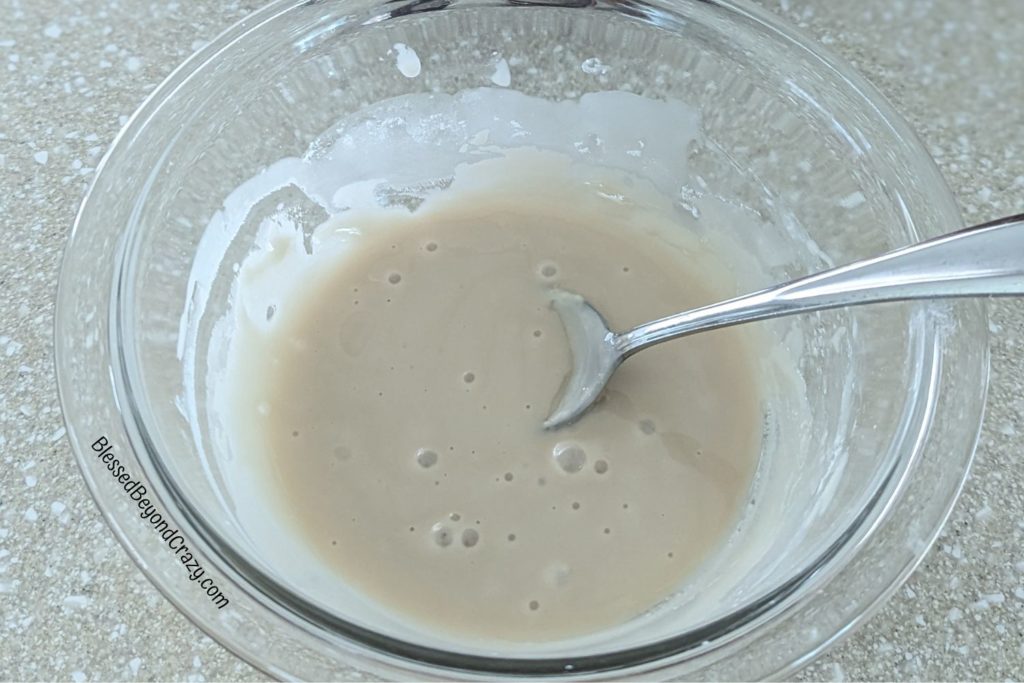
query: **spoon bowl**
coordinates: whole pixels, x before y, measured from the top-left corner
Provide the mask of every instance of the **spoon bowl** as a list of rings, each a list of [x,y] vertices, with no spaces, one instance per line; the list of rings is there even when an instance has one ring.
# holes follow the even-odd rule
[[[624,358],[616,347],[617,336],[609,329],[603,316],[579,294],[560,289],[553,289],[549,294],[553,308],[559,315],[565,329],[573,357],[573,369],[563,383],[560,402],[544,423],[545,429],[553,429],[575,421],[596,401],[614,372]]]

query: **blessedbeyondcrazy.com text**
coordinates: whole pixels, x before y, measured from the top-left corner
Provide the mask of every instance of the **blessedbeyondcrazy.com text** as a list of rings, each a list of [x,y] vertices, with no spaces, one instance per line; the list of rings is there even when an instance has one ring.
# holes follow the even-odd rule
[[[206,572],[199,562],[198,558],[194,557],[178,529],[172,529],[166,519],[146,496],[148,492],[140,480],[135,480],[115,455],[113,447],[105,436],[100,436],[91,446],[98,459],[105,463],[111,475],[137,505],[140,510],[140,517],[150,523],[178,559],[188,573],[190,581],[196,582],[219,610],[229,605],[229,600],[216,585],[211,577],[204,576]]]

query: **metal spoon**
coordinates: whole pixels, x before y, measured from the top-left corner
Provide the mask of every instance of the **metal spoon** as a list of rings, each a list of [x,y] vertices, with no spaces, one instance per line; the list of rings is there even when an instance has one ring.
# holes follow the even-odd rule
[[[610,331],[602,315],[581,296],[558,288],[551,291],[551,300],[565,327],[573,356],[573,370],[564,385],[558,405],[544,423],[546,429],[555,429],[577,420],[592,406],[618,366],[629,356],[653,345],[695,333],[748,322],[839,307],[901,300],[958,297],[1024,295],[1024,213],[971,227],[871,258],[790,281],[767,289],[667,317],[618,333]]]

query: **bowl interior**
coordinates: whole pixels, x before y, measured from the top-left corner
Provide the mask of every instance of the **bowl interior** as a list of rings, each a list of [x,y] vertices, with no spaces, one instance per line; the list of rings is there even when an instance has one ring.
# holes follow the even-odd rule
[[[331,650],[376,647],[422,661],[448,663],[483,662],[482,668],[530,671],[528,662],[591,661],[595,670],[699,650],[752,629],[838,572],[865,542],[915,465],[933,415],[941,341],[975,311],[965,304],[891,305],[818,314],[762,324],[763,355],[782,359],[789,370],[774,379],[787,389],[765,399],[765,439],[759,473],[739,532],[676,597],[622,628],[571,641],[522,645],[473,644],[406,624],[353,592],[316,590],[318,578],[252,532],[232,482],[236,460],[220,426],[212,381],[225,350],[216,329],[231,306],[236,267],[252,249],[265,222],[283,217],[306,235],[331,213],[301,183],[291,182],[239,194],[236,189],[284,157],[310,164],[398,97],[432,93],[442,97],[475,88],[503,88],[554,100],[574,100],[589,93],[624,90],[650,99],[682,101],[698,113],[700,136],[641,171],[670,180],[683,170],[694,182],[666,187],[681,211],[698,212],[712,194],[751,216],[756,229],[739,231],[704,215],[701,230],[726,234],[746,246],[734,272],[740,289],[752,290],[955,228],[957,216],[920,149],[826,62],[743,12],[703,2],[591,4],[584,8],[552,4],[410,3],[384,9],[365,2],[279,3],[244,27],[217,53],[207,50],[149,110],[97,181],[80,222],[102,219],[121,229],[112,243],[114,286],[110,341],[116,387],[134,453],[156,491],[216,566],[247,592]],[[401,190],[436,178],[409,178],[399,158],[364,143],[334,160]],[[430,123],[410,118],[395,125],[410,136],[409,154],[444,154],[454,135],[474,136],[472,125],[441,139],[407,132]],[[419,72],[411,78],[396,61],[399,44],[418,54]],[[585,120],[566,133],[565,147],[579,149],[593,133]],[[648,138],[641,120],[632,132],[644,145],[671,147],[671,141]],[[508,85],[493,80],[502,61],[511,71]],[[588,162],[614,165],[617,160],[580,151]],[[968,410],[964,430],[977,429]]]

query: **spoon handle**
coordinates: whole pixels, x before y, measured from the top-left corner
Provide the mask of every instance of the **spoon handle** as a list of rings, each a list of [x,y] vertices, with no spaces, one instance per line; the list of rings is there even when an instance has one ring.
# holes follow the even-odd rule
[[[801,278],[767,289],[650,322],[614,336],[614,346],[623,359],[651,345],[697,332],[792,314],[878,302],[955,297],[1024,295],[1024,213],[967,228],[874,257]]]

